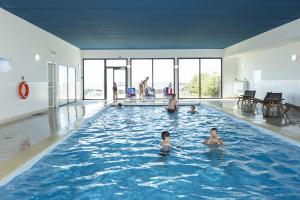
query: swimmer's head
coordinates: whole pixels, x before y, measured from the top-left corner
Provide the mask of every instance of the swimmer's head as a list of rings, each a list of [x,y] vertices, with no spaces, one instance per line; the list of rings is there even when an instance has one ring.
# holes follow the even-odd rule
[[[122,104],[120,103],[118,103],[118,107],[121,108],[122,106]]]
[[[212,128],[210,132],[212,138],[213,137],[218,137],[218,132],[217,128]]]
[[[176,98],[176,94],[174,94],[176,93],[172,94],[172,98]]]
[[[194,112],[196,111],[194,110],[196,110],[194,105],[191,106],[191,111]]]
[[[163,141],[168,140],[166,141],[170,140],[170,133],[167,131],[163,131],[161,135],[162,140],[165,140]]]

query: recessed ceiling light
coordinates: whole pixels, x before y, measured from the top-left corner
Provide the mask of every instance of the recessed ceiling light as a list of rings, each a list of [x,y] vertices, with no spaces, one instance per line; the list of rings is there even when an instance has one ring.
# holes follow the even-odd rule
[[[291,57],[292,62],[295,62],[297,59],[298,58],[296,54],[293,54]]]
[[[40,60],[40,55],[38,54],[35,55],[35,60],[38,61]]]

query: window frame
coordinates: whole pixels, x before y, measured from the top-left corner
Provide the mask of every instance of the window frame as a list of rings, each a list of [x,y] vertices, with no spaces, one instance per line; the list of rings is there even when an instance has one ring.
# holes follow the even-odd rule
[[[223,58],[221,57],[178,57],[177,60],[177,66],[178,64],[177,73],[177,91],[176,91],[178,99],[212,99],[222,99],[223,97]],[[179,65],[179,60],[181,59],[198,59],[199,61],[199,96],[195,98],[180,98],[179,89],[179,81],[180,83],[179,76],[179,70],[180,66]],[[220,97],[216,98],[217,97],[202,98],[201,95],[201,60],[203,59],[219,59],[221,62],[221,81],[220,90],[221,88],[220,95],[221,93]]]
[[[154,66],[153,61],[156,60],[172,60],[173,62],[173,81],[172,85],[174,89],[175,88],[176,82],[175,70],[176,70],[175,66],[176,62],[175,63],[176,59],[174,58],[169,58],[165,57],[161,58],[155,58],[151,57],[153,58],[130,58],[130,66],[131,64],[130,71],[130,87],[132,87],[132,60],[151,60],[152,64],[152,73],[151,71],[152,78],[151,83],[152,83],[151,87],[155,86],[154,85]]]

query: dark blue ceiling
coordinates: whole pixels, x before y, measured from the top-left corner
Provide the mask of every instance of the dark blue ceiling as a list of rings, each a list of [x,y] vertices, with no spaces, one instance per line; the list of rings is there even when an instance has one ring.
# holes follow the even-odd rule
[[[300,16],[300,0],[47,0],[0,0],[0,6],[12,13],[34,24],[59,37],[82,49],[208,49],[212,48],[221,49],[242,41],[261,33],[299,18]]]

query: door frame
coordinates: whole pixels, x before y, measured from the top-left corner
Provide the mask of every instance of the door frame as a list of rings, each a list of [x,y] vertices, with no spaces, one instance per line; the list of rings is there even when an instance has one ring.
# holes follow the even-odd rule
[[[113,82],[115,82],[115,71],[118,70],[124,70],[125,72],[125,96],[126,96],[126,92],[128,87],[128,74],[127,67],[123,67],[124,66],[120,67],[105,67],[105,83],[106,81],[105,88],[105,98],[107,101],[107,92],[109,88],[108,89],[107,83],[108,85],[107,80],[108,80],[107,77],[107,69],[113,69]],[[127,97],[123,97],[125,98],[119,98],[116,100],[123,100]]]

